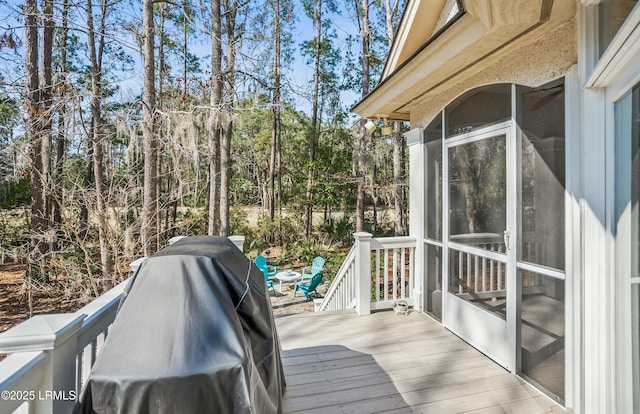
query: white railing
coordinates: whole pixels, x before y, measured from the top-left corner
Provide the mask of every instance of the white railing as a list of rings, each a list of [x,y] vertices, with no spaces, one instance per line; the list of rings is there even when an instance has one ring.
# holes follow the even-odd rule
[[[349,252],[325,296],[324,297],[322,303],[317,311],[330,311],[355,308],[356,304],[355,281],[356,277],[355,254],[355,244]]]
[[[127,282],[125,281],[76,312],[69,314],[51,314],[35,316],[0,335],[0,353],[8,354],[7,358],[0,362],[0,413],[56,413],[71,412],[107,332],[108,328],[115,318],[116,311]]]
[[[461,297],[471,300],[479,300],[504,298],[506,294],[506,246],[502,235],[483,233],[456,235],[451,237],[450,250],[450,258],[449,291]],[[527,241],[522,243],[523,257],[528,260],[542,260],[546,255],[544,243],[532,241],[530,235]],[[541,285],[541,276],[524,272],[522,276],[523,288],[535,288]]]
[[[317,311],[322,311],[348,309],[355,308],[358,314],[368,314],[373,310],[393,308],[399,300],[405,300],[408,305],[414,305],[414,299],[413,295],[415,279],[414,262],[416,239],[412,237],[373,238],[370,233],[354,233],[355,243],[341,267]]]
[[[497,234],[481,233],[479,234],[466,234],[451,236],[451,241],[456,243],[450,243],[450,291],[460,295],[470,295],[475,298],[489,292],[492,296],[504,294],[506,287],[506,270],[505,244],[502,236]],[[458,243],[478,249],[482,249],[482,253],[473,251],[457,250],[463,247],[456,244]],[[491,253],[498,253],[497,256]]]

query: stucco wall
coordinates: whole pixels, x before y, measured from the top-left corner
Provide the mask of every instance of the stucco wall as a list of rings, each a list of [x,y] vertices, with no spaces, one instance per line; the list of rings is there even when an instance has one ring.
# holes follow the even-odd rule
[[[462,75],[450,80],[435,90],[426,95],[416,104],[410,108],[410,117],[411,127],[425,127],[434,116],[447,104],[463,93],[476,87],[496,83],[514,83],[534,87],[558,78],[567,73],[571,66],[577,62],[577,31],[575,18],[564,25],[546,34],[537,40],[513,51],[504,51],[505,55],[494,64],[476,73],[477,68],[471,67]]]

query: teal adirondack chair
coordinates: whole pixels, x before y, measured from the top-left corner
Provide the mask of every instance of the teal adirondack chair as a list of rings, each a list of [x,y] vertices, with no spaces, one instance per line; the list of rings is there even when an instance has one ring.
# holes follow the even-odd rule
[[[266,273],[265,276],[265,280],[268,291],[269,289],[273,291],[274,295],[276,295],[276,291],[273,282],[267,278]],[[263,273],[264,275],[264,272]]]
[[[303,280],[312,278],[312,276],[319,272],[323,272],[323,267],[325,263],[325,258],[318,256],[312,260],[312,265],[303,268],[301,273],[301,277]]]
[[[307,301],[311,301],[309,294],[313,291],[318,299],[320,296],[316,289],[322,281],[323,277],[322,270],[313,275],[309,281],[305,282],[297,282],[294,289],[294,298],[296,295],[297,291],[301,291],[305,296]]]
[[[256,267],[262,271],[264,275],[267,288],[272,290],[275,295],[276,291],[273,283],[269,278],[276,275],[278,271],[276,266],[268,265],[265,257],[258,255],[255,260]]]
[[[273,266],[268,264],[266,258],[260,255],[256,257],[255,262],[256,266],[264,272],[266,277],[269,278],[274,276],[278,273],[278,269],[277,266]]]

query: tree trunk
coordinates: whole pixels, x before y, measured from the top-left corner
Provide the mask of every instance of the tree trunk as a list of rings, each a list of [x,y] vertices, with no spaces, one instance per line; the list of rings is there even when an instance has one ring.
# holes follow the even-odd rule
[[[397,121],[393,123],[393,132],[392,136],[393,144],[393,162],[394,184],[394,207],[395,211],[394,224],[394,233],[397,235],[407,235],[406,218],[407,214],[406,209],[406,192],[403,190],[406,183],[404,164],[404,141],[401,134],[401,122]],[[388,46],[390,49],[394,41],[395,34],[393,22],[396,18],[398,9],[399,1],[395,1],[392,5],[390,0],[384,0],[385,27],[387,34]]]
[[[231,177],[231,142],[233,134],[233,112],[235,91],[236,71],[236,59],[237,51],[240,47],[240,40],[243,34],[239,32],[240,28],[236,24],[236,20],[239,4],[235,3],[226,7],[227,48],[226,63],[226,86],[224,108],[223,112],[224,116],[224,124],[221,145],[220,170],[220,236],[230,236],[230,224],[229,209],[230,205],[229,192]]]
[[[356,231],[360,232],[364,231],[365,209],[366,171],[367,164],[366,161],[366,146],[367,134],[364,125],[366,121],[363,118],[360,122],[360,126],[357,149],[358,159],[358,177],[357,196],[356,219]],[[361,13],[359,17],[362,52],[362,97],[366,96],[369,92],[370,73],[370,39],[371,35],[369,17],[369,0],[361,0]]]
[[[93,151],[93,161],[96,196],[97,215],[99,226],[99,236],[101,263],[104,283],[102,288],[109,289],[112,275],[112,262],[109,250],[108,235],[109,230],[108,223],[109,214],[106,199],[106,187],[104,181],[104,171],[101,112],[102,72],[102,62],[98,60],[103,57],[97,50],[103,50],[104,35],[100,39],[100,45],[96,45],[96,33],[93,18],[92,0],[87,0],[86,5],[89,50],[91,65],[91,80],[92,90],[90,135]],[[106,17],[106,3],[102,0],[100,33],[104,33]]]
[[[144,67],[143,82],[144,86],[143,99],[143,145],[145,157],[144,162],[144,192],[142,226],[141,230],[143,251],[146,256],[150,256],[157,251],[159,244],[157,227],[158,223],[158,196],[157,192],[158,174],[158,145],[155,133],[156,104],[155,99],[155,39],[153,15],[153,0],[143,0],[143,22],[144,44],[143,53]]]
[[[224,132],[222,136],[221,145],[221,152],[220,163],[221,167],[220,172],[220,236],[230,236],[230,216],[229,218],[230,208],[229,189],[231,177],[231,144],[233,133],[233,122],[229,119],[225,124]]]
[[[400,131],[401,122],[394,122],[393,143],[393,160],[394,182],[394,207],[395,211],[394,230],[396,236],[406,235],[407,231],[405,226],[406,220],[406,203],[404,197],[405,193],[404,188],[406,182],[404,173],[403,154],[404,141]]]
[[[53,44],[54,30],[53,7],[53,0],[45,0],[43,4],[44,24],[42,48],[42,68],[41,72],[42,108],[42,125],[43,129],[42,142],[42,161],[43,167],[42,171],[43,195],[45,206],[47,225],[47,229],[53,218],[53,201],[51,171],[52,163],[51,159],[52,151],[52,121],[53,117],[52,68]]]
[[[30,147],[31,169],[30,173],[31,187],[31,214],[32,248],[38,248],[43,254],[46,250],[46,246],[39,241],[47,227],[43,180],[43,160],[42,151],[43,129],[42,122],[43,114],[41,90],[39,82],[39,72],[38,65],[39,49],[37,19],[37,5],[36,0],[25,0],[24,8],[25,18],[25,47],[26,81],[27,93],[26,97],[27,123],[27,135],[30,141]]]
[[[87,197],[93,182],[94,173],[93,152],[94,152],[90,133],[87,143],[87,158],[85,164],[83,179],[83,189]],[[84,243],[86,240],[89,227],[89,210],[86,203],[82,203],[79,220],[79,231],[80,243]]]
[[[221,8],[220,0],[211,0],[211,7],[212,30],[211,35],[212,46],[211,63],[212,70],[211,77],[211,82],[209,132],[209,182],[208,215],[208,235],[216,235],[219,231],[219,196],[220,144],[220,118],[222,102],[223,83],[222,72],[222,32],[221,27],[222,23]]]
[[[279,143],[281,132],[280,103],[281,73],[281,36],[280,13],[280,0],[274,0],[273,4],[274,12],[274,32],[273,36],[274,46],[273,78],[272,115],[272,134],[269,173],[269,214],[272,221],[275,217],[276,191],[276,178],[278,174],[278,170],[277,166],[278,158]]]
[[[66,141],[65,137],[66,131],[66,104],[65,100],[66,96],[67,51],[68,33],[68,20],[69,0],[64,0],[62,14],[62,22],[60,46],[60,71],[58,75],[58,84],[59,82],[58,94],[60,101],[58,112],[58,127],[56,143],[56,163],[55,200],[53,220],[56,226],[60,226],[62,222],[63,194],[63,178],[65,155]]]
[[[309,139],[309,165],[307,181],[305,217],[305,235],[308,241],[311,235],[313,224],[313,193],[314,171],[314,166],[316,158],[316,152],[318,141],[320,119],[318,115],[320,80],[320,61],[322,34],[322,0],[318,0],[313,19],[316,33],[315,56],[312,107],[311,132]]]

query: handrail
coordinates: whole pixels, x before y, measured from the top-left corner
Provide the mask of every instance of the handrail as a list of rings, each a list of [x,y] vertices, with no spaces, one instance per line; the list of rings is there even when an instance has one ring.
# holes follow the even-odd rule
[[[40,409],[41,403],[37,390],[42,389],[44,378],[42,374],[47,365],[50,365],[48,352],[42,351],[31,351],[19,353],[9,355],[6,359],[0,362],[0,389],[3,393],[3,397],[0,400],[0,412],[4,413],[23,412],[40,412],[45,411]],[[28,400],[28,404],[35,408],[28,411],[20,411],[25,404],[24,400]]]
[[[416,246],[416,237],[395,237],[373,238],[369,233],[355,233],[356,242],[345,259],[317,311],[338,310],[356,308],[357,313],[368,312],[377,309],[392,308],[399,299],[406,300],[409,305],[413,305],[415,277],[414,270],[414,254]],[[365,257],[359,258],[359,253]]]
[[[70,412],[88,376],[107,331],[115,318],[119,303],[129,281],[124,281],[98,298],[74,313],[38,315],[0,334],[0,351],[8,354],[7,358],[0,362],[0,390],[6,398],[0,399],[0,413],[27,412]]]
[[[348,253],[339,270],[329,289],[325,295],[323,299],[322,303],[318,309],[318,311],[333,310],[338,310],[336,309],[327,309],[332,301],[335,299],[338,290],[349,273],[349,269],[354,265],[355,261],[355,244]],[[352,308],[356,305],[349,303],[348,308]]]

